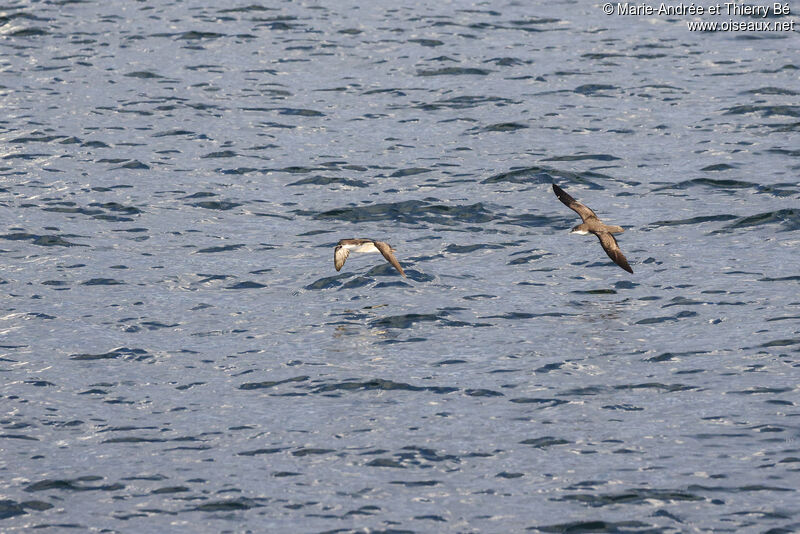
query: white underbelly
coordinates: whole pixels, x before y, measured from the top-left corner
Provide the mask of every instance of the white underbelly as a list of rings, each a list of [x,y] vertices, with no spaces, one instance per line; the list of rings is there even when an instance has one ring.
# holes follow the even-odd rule
[[[353,252],[364,253],[373,253],[380,252],[373,243],[364,243],[366,244],[356,245],[353,246],[349,249]]]

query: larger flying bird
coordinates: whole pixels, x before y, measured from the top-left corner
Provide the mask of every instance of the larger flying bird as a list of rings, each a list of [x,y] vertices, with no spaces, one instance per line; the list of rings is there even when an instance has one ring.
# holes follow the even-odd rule
[[[572,228],[571,233],[577,233],[583,235],[591,233],[597,236],[603,248],[609,257],[619,266],[630,273],[634,273],[618,245],[616,240],[612,234],[625,232],[623,228],[619,226],[606,225],[601,221],[591,209],[576,200],[555,184],[552,184],[553,191],[561,202],[580,215],[583,221],[583,223]]]
[[[345,262],[351,252],[364,253],[369,253],[380,252],[387,261],[404,277],[406,276],[400,264],[392,252],[396,251],[388,243],[369,239],[357,238],[359,239],[343,239],[339,241],[335,248],[334,255],[334,265],[337,271],[341,269]]]

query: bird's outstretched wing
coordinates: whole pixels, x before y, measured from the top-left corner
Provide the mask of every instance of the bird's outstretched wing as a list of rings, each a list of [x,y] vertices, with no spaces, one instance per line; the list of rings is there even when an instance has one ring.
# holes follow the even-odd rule
[[[633,273],[633,271],[624,255],[621,251],[614,236],[607,232],[597,232],[594,234],[598,237],[603,248],[609,257],[619,266],[630,273]]]
[[[396,268],[399,273],[405,278],[406,276],[400,264],[394,255],[392,249],[388,243],[376,241],[374,243],[375,246],[389,263]]]
[[[580,215],[584,222],[591,218],[597,218],[596,214],[589,208],[576,200],[555,184],[552,184],[553,190],[556,195],[561,202]]]
[[[344,264],[350,253],[349,249],[347,247],[340,245],[336,245],[334,253],[334,264],[337,271],[341,269]]]

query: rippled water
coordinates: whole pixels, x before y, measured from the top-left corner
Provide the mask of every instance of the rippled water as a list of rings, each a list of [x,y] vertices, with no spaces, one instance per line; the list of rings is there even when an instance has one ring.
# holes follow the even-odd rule
[[[605,17],[598,6],[578,3],[289,2],[212,7],[208,2],[12,2],[0,8],[0,139],[2,397],[0,531],[237,531],[589,532],[798,531],[798,357],[800,347],[798,33],[692,33],[683,17]],[[627,227],[618,240],[636,274],[630,275],[610,262],[594,238],[568,235],[578,218],[551,193],[555,181],[609,222]],[[371,237],[391,242],[409,278],[404,280],[378,255],[353,255],[338,274],[333,267],[333,245],[345,237]]]

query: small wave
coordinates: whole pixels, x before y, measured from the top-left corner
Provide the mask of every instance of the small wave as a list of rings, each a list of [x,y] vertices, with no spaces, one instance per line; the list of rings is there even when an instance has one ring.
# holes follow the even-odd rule
[[[43,511],[48,510],[54,507],[52,504],[41,501],[29,501],[19,502],[8,499],[2,499],[0,502],[0,519],[4,519],[27,514],[28,510],[35,511]]]
[[[415,386],[411,384],[382,379],[373,379],[366,381],[348,381],[328,384],[316,387],[312,391],[312,393],[328,393],[338,391],[367,391],[374,390],[389,391],[398,390],[416,392],[430,392],[438,394],[445,394],[457,391],[460,388],[451,387],[429,386]]]
[[[707,166],[700,169],[701,171],[706,172],[716,172],[734,169],[738,166],[736,165],[726,164],[716,164]],[[747,182],[743,182],[741,183],[748,184]]]
[[[618,89],[618,87],[612,85],[602,84],[587,84],[576,87],[573,92],[584,95],[589,96],[599,96],[610,97],[610,95],[601,94],[605,91],[610,91]]]
[[[246,246],[247,245],[241,244],[233,244],[231,245],[210,247],[197,250],[192,254],[207,253],[216,253],[237,250]]]
[[[424,222],[445,225],[454,225],[458,223],[486,223],[495,219],[495,215],[482,203],[467,205],[456,205],[434,204],[430,202],[417,200],[402,201],[404,202],[375,204],[359,207],[338,208],[320,213],[306,212],[300,212],[301,215],[312,214],[313,218],[320,220],[333,219],[356,222],[390,220],[412,224],[420,224]]]
[[[128,73],[123,76],[130,77],[142,79],[161,79],[164,77],[150,71],[134,71]]]
[[[394,172],[389,177],[401,177],[410,176],[432,172],[432,169],[416,167],[401,169]]]
[[[776,87],[766,86],[768,87],[763,87],[742,91],[742,94],[769,95],[777,95],[796,96],[800,95],[800,92],[788,89]]]
[[[193,206],[211,210],[219,210],[223,211],[230,210],[243,204],[239,203],[230,201],[202,201],[200,202],[190,204]]]
[[[554,182],[556,177],[568,180],[573,183],[585,185],[590,189],[599,190],[603,188],[592,180],[611,180],[611,177],[603,174],[592,171],[579,172],[565,171],[547,166],[531,166],[522,168],[514,169],[494,175],[482,181],[481,184],[489,184],[502,182],[519,183],[525,183],[550,184]]]
[[[48,35],[51,33],[44,28],[34,27],[30,27],[28,28],[23,28],[12,31],[8,35],[15,37],[30,37]]]
[[[443,46],[444,42],[434,39],[426,39],[416,38],[414,39],[408,39],[407,42],[412,43],[418,44],[425,47],[434,47]]]
[[[264,506],[264,504],[257,502],[257,500],[244,497],[239,497],[239,498],[217,501],[213,501],[196,506],[189,509],[190,511],[207,512],[230,512],[250,509]]]
[[[110,278],[92,278],[92,279],[82,282],[81,285],[88,286],[101,286],[122,285],[126,282]]]
[[[741,105],[725,109],[725,115],[737,115],[753,113],[758,113],[764,118],[775,116],[800,117],[800,106],[794,105]]]
[[[87,361],[113,359],[127,359],[137,361],[141,361],[152,357],[149,352],[143,349],[121,347],[112,350],[106,353],[96,354],[71,354],[68,359],[80,361]]]
[[[721,222],[733,220],[738,218],[737,216],[728,214],[723,215],[705,216],[700,216],[687,219],[656,221],[649,225],[653,227],[687,225],[700,224],[708,222]]]
[[[281,380],[273,381],[253,382],[241,384],[238,389],[243,390],[271,389],[273,387],[285,384],[300,382],[303,382],[311,378],[307,375],[302,375]]]
[[[487,96],[462,96],[449,99],[441,100],[427,104],[421,104],[416,107],[428,111],[433,111],[443,109],[451,109],[455,110],[472,108],[487,105],[493,105],[499,107],[521,103],[507,98]]]
[[[655,188],[653,191],[672,190],[682,190],[697,186],[704,186],[714,189],[725,190],[736,189],[757,188],[761,187],[758,183],[736,180],[726,180],[706,178],[697,178]],[[702,171],[713,170],[719,170],[711,167],[719,167],[717,165],[701,169]]]
[[[314,110],[310,109],[290,108],[275,108],[278,113],[282,115],[286,115],[308,117],[323,117],[326,115],[319,111]]]
[[[350,275],[346,273],[321,278],[304,287],[309,290],[319,290],[328,289],[342,285],[342,280],[350,276]]]
[[[13,240],[11,241],[26,240],[30,240],[32,244],[40,246],[53,246],[76,247],[74,246],[88,247],[89,245],[74,243],[67,240],[63,237],[78,237],[71,234],[62,236],[52,235],[41,235],[31,234],[24,232],[15,232],[17,233],[5,234],[0,234],[0,239]]]
[[[417,70],[417,76],[423,77],[434,76],[468,75],[477,75],[484,76],[489,74],[493,71],[486,69],[460,67],[445,67],[445,68],[425,70]]]
[[[472,128],[467,132],[474,133],[504,132],[512,132],[529,128],[527,125],[517,122],[506,122],[504,123],[498,123],[483,127]]]
[[[368,183],[363,181],[341,177],[337,177],[318,175],[303,179],[287,184],[287,186],[316,185],[339,185],[347,187],[355,187],[362,188],[369,187]]]
[[[23,490],[27,492],[34,492],[55,490],[80,491],[117,491],[125,488],[125,486],[119,483],[109,484],[91,485],[87,483],[103,480],[97,476],[84,476],[73,479],[47,479],[27,485]]]
[[[549,408],[561,405],[568,404],[570,401],[560,399],[550,398],[541,398],[522,397],[510,399],[510,402],[517,404],[535,404],[539,405],[543,408]]]
[[[656,525],[642,522],[637,520],[623,521],[618,522],[599,520],[588,520],[586,521],[575,521],[567,523],[530,527],[526,530],[534,530],[549,533],[587,533],[591,532],[606,533],[619,533],[623,532],[635,534],[640,533],[644,534],[662,531]]]
[[[603,161],[609,161],[620,160],[621,158],[606,154],[580,154],[576,155],[555,156],[541,160],[543,161],[582,161],[586,160]]]
[[[632,504],[656,502],[667,504],[677,502],[694,502],[707,500],[705,498],[688,492],[677,490],[668,490],[637,488],[613,494],[602,494],[598,495],[588,494],[580,494],[566,495],[562,497],[553,499],[557,501],[576,501],[591,507],[598,507],[623,504]]]
[[[267,287],[267,285],[252,281],[243,281],[226,287],[225,289],[237,290],[250,289],[259,289]]]
[[[410,328],[415,324],[421,322],[435,322],[443,320],[443,316],[439,314],[423,314],[414,313],[408,314],[394,316],[390,316],[375,320],[371,324],[371,326],[381,328],[396,328],[405,329]]]
[[[733,222],[724,227],[725,230],[745,228],[775,224],[782,226],[782,231],[792,231],[800,229],[800,209],[783,209],[781,210],[766,212],[750,216],[738,218]],[[724,230],[719,230],[713,233],[718,233]]]
[[[532,63],[532,60],[523,60],[518,58],[510,57],[498,57],[485,60],[484,59],[484,63],[491,63],[500,66],[508,67],[511,66],[520,66]]]
[[[673,316],[669,316],[653,317],[640,320],[635,322],[634,324],[644,325],[657,324],[667,322],[671,322],[690,317],[694,317],[698,315],[696,312],[686,311],[682,311]]]
[[[458,254],[468,254],[474,252],[478,250],[495,249],[501,249],[505,247],[503,245],[493,244],[483,244],[463,245],[459,245],[451,244],[446,247],[444,251],[447,253]]]
[[[653,362],[658,362],[673,361],[683,359],[688,357],[692,357],[700,355],[704,355],[711,354],[707,351],[689,351],[685,352],[681,352],[677,353],[670,352],[666,352],[650,358],[645,359],[642,361]]]
[[[556,438],[551,436],[547,436],[543,437],[526,439],[519,443],[525,445],[530,445],[534,447],[543,449],[558,445],[563,445],[573,443],[571,442],[560,438]]]
[[[236,157],[239,155],[235,152],[230,150],[226,150],[224,151],[218,151],[209,153],[202,156],[201,155],[201,159],[210,159],[227,158]]]
[[[194,40],[215,39],[226,36],[224,34],[213,32],[192,31],[188,31],[177,35],[176,40]]]

